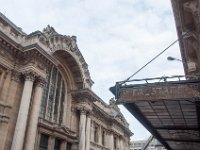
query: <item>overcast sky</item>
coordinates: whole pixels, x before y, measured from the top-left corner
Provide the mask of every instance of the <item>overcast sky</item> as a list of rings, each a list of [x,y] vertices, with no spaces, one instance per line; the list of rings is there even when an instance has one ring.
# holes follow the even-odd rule
[[[112,93],[108,89],[118,81],[124,80],[136,71],[170,44],[177,39],[174,21],[170,0],[0,0],[1,6],[0,11],[14,23],[21,28],[28,34],[34,31],[38,30],[42,31],[48,24],[53,27],[59,33],[65,35],[73,35],[77,36],[77,40],[78,46],[89,66],[89,70],[92,78],[95,83],[93,87],[94,92],[106,102],[108,103],[109,99],[113,97]],[[182,65],[180,62],[170,62],[165,59],[169,56],[180,58],[178,43],[176,44],[146,68],[135,76],[133,77],[136,78],[155,77],[171,75],[183,74]],[[147,139],[150,134],[142,126],[125,109],[120,106],[123,113],[130,124],[130,128],[134,134],[133,139]]]

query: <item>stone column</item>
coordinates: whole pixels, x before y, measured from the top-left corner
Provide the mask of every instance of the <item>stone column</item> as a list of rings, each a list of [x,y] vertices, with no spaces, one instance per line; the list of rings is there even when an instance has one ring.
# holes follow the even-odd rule
[[[90,150],[90,138],[91,124],[91,120],[90,115],[87,116],[87,120],[86,133],[86,146],[85,150]]]
[[[24,149],[27,150],[34,150],[35,143],[37,130],[38,119],[40,110],[41,101],[42,97],[43,88],[45,80],[46,79],[40,78],[39,78],[36,83],[35,89],[34,92],[34,96],[32,102],[30,117],[29,122],[27,127],[27,131],[25,143]]]
[[[112,132],[110,132],[110,137],[109,144],[110,142],[109,146],[110,150],[113,150],[114,148],[114,138]]]
[[[80,118],[79,133],[79,150],[85,150],[85,137],[86,133],[85,135],[86,131],[85,133],[86,125],[86,111],[83,109],[81,109],[80,112]]]
[[[27,73],[25,77],[25,81],[22,95],[21,100],[21,102],[18,114],[15,130],[13,139],[12,143],[11,150],[22,150],[23,146],[23,144],[26,128],[28,114],[29,108],[31,97],[33,84],[34,78],[35,77],[33,73],[29,72],[31,73]]]

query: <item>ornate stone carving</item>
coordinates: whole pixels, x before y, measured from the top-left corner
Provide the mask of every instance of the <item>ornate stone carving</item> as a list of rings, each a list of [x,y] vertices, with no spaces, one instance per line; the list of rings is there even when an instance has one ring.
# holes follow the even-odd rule
[[[71,39],[71,45],[72,51],[74,51],[78,49],[77,43],[76,36],[72,36]]]
[[[46,82],[46,79],[40,76],[39,75],[36,79],[36,86],[39,86],[43,88]]]
[[[199,16],[199,9],[198,11],[199,7],[197,1],[198,0],[192,0],[194,1],[189,1],[185,3],[184,4],[184,9],[191,12],[194,16]]]
[[[28,81],[29,80],[30,81],[34,81],[36,76],[36,73],[32,71],[26,71],[22,74],[25,76],[25,80]]]
[[[21,77],[21,73],[18,72],[13,70],[11,76],[11,80],[18,82],[20,82]]]
[[[82,114],[90,113],[92,110],[92,106],[88,103],[82,102],[77,105],[79,106],[76,106],[76,109],[80,111],[81,115]]]
[[[87,89],[82,89],[84,90],[72,91],[72,96],[73,100],[79,102],[77,101],[82,102],[86,102],[86,101],[90,102],[94,101],[93,102],[97,100],[98,99],[97,95],[96,95],[91,91]]]
[[[43,32],[47,37],[58,34],[52,26],[48,25],[47,26],[47,27],[43,29]]]

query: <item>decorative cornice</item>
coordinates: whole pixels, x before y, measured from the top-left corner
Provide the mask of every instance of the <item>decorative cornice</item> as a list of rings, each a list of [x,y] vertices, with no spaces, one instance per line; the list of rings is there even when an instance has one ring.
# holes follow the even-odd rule
[[[84,102],[82,101],[94,102],[98,100],[99,98],[98,96],[89,89],[84,89],[80,90],[77,90],[71,91],[72,99],[77,102]]]

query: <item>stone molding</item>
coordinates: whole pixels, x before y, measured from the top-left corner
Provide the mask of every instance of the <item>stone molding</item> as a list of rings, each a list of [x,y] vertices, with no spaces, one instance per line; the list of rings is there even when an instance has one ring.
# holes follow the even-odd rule
[[[97,101],[98,98],[99,100],[99,97],[89,89],[83,89],[81,90],[71,91],[71,93],[73,101],[80,102],[88,102],[88,103],[92,102]]]
[[[59,125],[48,121],[42,118],[39,118],[38,122],[39,128],[38,127],[39,132],[44,132],[48,134],[49,135],[60,135],[61,133],[61,137],[67,136],[66,135],[74,140],[76,140],[77,136],[76,132],[73,131],[68,128],[64,125]]]

